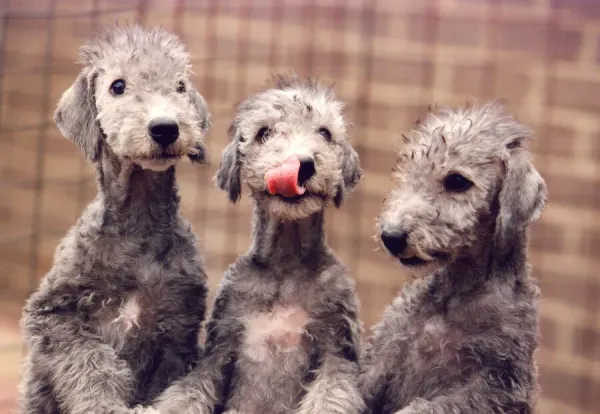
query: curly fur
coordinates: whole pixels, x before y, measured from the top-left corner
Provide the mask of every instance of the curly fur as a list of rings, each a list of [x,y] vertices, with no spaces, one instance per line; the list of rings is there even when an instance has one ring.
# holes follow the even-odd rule
[[[531,139],[531,131],[506,113],[501,104],[491,103],[456,110],[442,109],[433,112],[405,137],[394,176],[398,185],[388,196],[378,221],[379,234],[386,232],[408,232],[407,248],[397,257],[410,265],[409,270],[421,278],[410,284],[385,312],[383,319],[374,329],[361,371],[361,390],[370,413],[432,414],[467,413],[533,413],[536,394],[536,367],[533,356],[538,343],[538,287],[529,276],[527,261],[527,227],[542,212],[547,196],[546,185],[531,163],[524,145]],[[444,187],[444,178],[453,173],[458,173],[472,181],[473,186],[465,192],[451,192]],[[405,260],[415,257],[425,261],[420,265]]]
[[[292,75],[283,75],[274,77],[272,88],[251,97],[240,104],[230,129],[232,141],[223,153],[223,162],[216,180],[219,187],[229,192],[230,199],[235,202],[241,195],[242,181],[246,184],[259,206],[280,217],[290,220],[301,218],[322,210],[330,199],[339,207],[346,191],[351,191],[362,175],[358,162],[358,156],[346,139],[346,128],[342,113],[343,104],[336,99],[330,86],[315,80],[304,80]],[[318,172],[306,185],[308,196],[302,198],[301,202],[292,203],[267,194],[264,177],[266,172],[286,159],[290,155],[308,155],[314,157]],[[269,131],[267,145],[260,145],[254,137],[262,127],[267,127]],[[331,144],[318,134],[318,129],[324,126],[330,130],[332,137]]]
[[[55,118],[58,127],[66,137],[78,143],[91,161],[97,161],[101,145],[109,149],[120,159],[131,161],[147,169],[162,171],[173,165],[182,157],[187,155],[194,161],[204,161],[205,151],[202,138],[210,126],[210,119],[204,99],[195,89],[189,78],[190,73],[189,56],[184,46],[176,36],[161,29],[145,30],[139,27],[122,26],[106,30],[81,48],[80,59],[84,67],[72,87],[63,94]],[[148,137],[148,124],[154,117],[168,117],[177,121],[179,128],[179,138],[164,151]],[[111,93],[110,86],[116,79],[125,79],[127,87],[126,92],[118,97]],[[180,82],[185,86],[182,92],[177,90]]]
[[[205,315],[206,278],[190,226],[179,214],[174,164],[185,153],[197,161],[202,159],[204,134],[209,124],[207,107],[188,80],[188,56],[179,40],[173,35],[158,29],[147,31],[137,27],[120,27],[109,30],[82,49],[84,69],[60,100],[54,116],[59,128],[67,138],[77,143],[96,169],[100,193],[57,247],[53,266],[26,304],[21,321],[24,338],[29,348],[21,388],[21,408],[23,413],[121,413],[142,411],[134,405],[148,403],[170,383],[191,370],[199,359],[198,332]],[[172,116],[180,126],[180,138],[163,152],[148,135],[148,122],[155,116]],[[125,79],[128,86],[123,96],[111,96],[109,85],[117,78]],[[186,84],[185,93],[175,92],[179,81]]]
[[[346,139],[341,107],[328,86],[292,77],[282,77],[277,80],[273,88],[250,97],[240,104],[231,129],[232,141],[223,153],[217,183],[234,202],[240,197],[242,182],[248,186],[254,201],[253,242],[248,253],[240,257],[227,271],[221,284],[207,329],[207,340],[204,360],[189,376],[168,389],[157,401],[156,408],[162,413],[209,413],[213,412],[282,414],[292,412],[303,414],[355,413],[360,411],[362,402],[357,387],[360,326],[354,282],[326,245],[323,232],[324,209],[329,200],[341,201],[343,192],[352,190],[362,176],[357,155]],[[265,192],[264,173],[284,160],[290,155],[307,155],[315,157],[316,173],[305,185],[310,196],[291,202]],[[270,133],[261,143],[254,138],[262,127],[269,127]],[[332,130],[331,142],[317,132],[324,126]]]

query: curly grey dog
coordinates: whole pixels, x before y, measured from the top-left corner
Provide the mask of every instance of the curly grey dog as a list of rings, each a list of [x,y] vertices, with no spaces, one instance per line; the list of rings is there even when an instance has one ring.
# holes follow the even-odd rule
[[[525,145],[531,138],[531,131],[506,113],[501,104],[492,103],[455,110],[442,109],[429,114],[426,120],[405,137],[395,175],[398,185],[388,196],[378,221],[380,240],[387,250],[419,278],[407,287],[386,311],[369,342],[361,371],[360,386],[369,412],[406,414],[511,413],[532,413],[536,395],[536,367],[533,356],[538,343],[538,286],[530,277],[527,262],[527,227],[540,215],[547,198],[546,184],[531,163]]]
[[[252,96],[240,104],[230,130],[233,139],[223,153],[220,169],[216,178],[218,186],[229,193],[231,201],[236,202],[241,194],[242,182],[248,186],[254,201],[253,240],[250,250],[230,267],[222,281],[208,326],[204,360],[190,375],[170,388],[159,398],[156,407],[161,413],[206,413],[217,412],[257,414],[262,413],[359,413],[362,402],[357,387],[360,328],[354,282],[326,244],[323,230],[324,210],[330,199],[339,207],[345,193],[353,189],[362,175],[357,154],[347,141],[341,103],[335,98],[331,89],[319,82],[307,81],[292,75],[276,78],[274,87]]]
[[[198,163],[204,160],[203,138],[209,126],[209,115],[203,98],[196,92],[189,79],[189,59],[183,45],[174,35],[158,29],[146,31],[138,27],[118,27],[107,31],[82,48],[81,57],[85,67],[70,88],[63,94],[55,113],[55,120],[63,135],[78,144],[96,169],[99,193],[57,248],[53,266],[26,304],[22,319],[23,335],[29,347],[22,383],[22,412],[30,413],[124,413],[137,404],[148,402],[175,380],[191,370],[199,356],[198,333],[205,314],[206,278],[190,226],[178,213],[179,199],[175,182],[175,163],[186,155]]]

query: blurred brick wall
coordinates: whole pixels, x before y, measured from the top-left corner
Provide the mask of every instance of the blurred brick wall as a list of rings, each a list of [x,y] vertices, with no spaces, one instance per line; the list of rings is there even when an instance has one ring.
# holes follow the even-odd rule
[[[226,131],[236,101],[262,88],[269,73],[287,68],[328,78],[336,82],[339,95],[348,102],[347,118],[353,123],[351,134],[365,170],[365,178],[343,209],[329,212],[328,239],[357,279],[365,326],[373,324],[406,279],[396,265],[375,249],[373,220],[388,189],[397,138],[433,103],[454,104],[483,99],[503,98],[514,112],[537,131],[536,163],[549,185],[551,201],[533,231],[531,258],[534,271],[542,286],[542,345],[538,354],[542,387],[539,414],[600,414],[600,257],[600,195],[596,189],[600,180],[600,116],[600,1],[596,0],[265,0],[261,1],[157,0],[0,0],[0,295],[0,414],[13,407],[20,349],[16,325],[22,301],[50,266],[56,244],[96,192],[91,168],[85,164],[76,147],[62,137],[50,119],[59,96],[75,78],[77,48],[97,28],[116,20],[160,24],[181,34],[192,54],[197,86],[207,99],[215,121],[207,141],[212,161],[211,167],[182,166],[178,171],[185,216],[191,220],[205,254],[212,288],[224,270],[249,245],[249,200],[232,207],[210,181],[227,140]]]

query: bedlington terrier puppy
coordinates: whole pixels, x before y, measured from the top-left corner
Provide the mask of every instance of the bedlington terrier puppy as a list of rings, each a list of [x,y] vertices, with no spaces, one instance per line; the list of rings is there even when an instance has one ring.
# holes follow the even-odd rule
[[[252,96],[240,104],[230,130],[232,141],[224,151],[216,181],[220,188],[227,191],[232,202],[240,199],[243,182],[248,187],[254,202],[253,242],[249,250],[230,267],[222,280],[208,325],[204,359],[194,371],[163,394],[156,405],[160,413],[208,413],[217,412],[253,414],[261,413],[280,414],[293,412],[302,414],[359,413],[363,405],[357,387],[360,326],[354,281],[326,244],[323,225],[325,207],[331,199],[339,207],[345,195],[355,187],[362,175],[357,154],[347,140],[341,104],[335,97],[331,88],[319,82],[304,80],[292,74],[276,77],[272,88]]]
[[[183,156],[200,163],[205,157],[203,138],[209,126],[209,116],[205,102],[192,85],[189,76],[189,57],[183,45],[174,35],[159,29],[147,30],[135,26],[109,29],[81,49],[81,59],[85,67],[60,100],[54,119],[63,134],[79,145],[96,170],[99,193],[57,248],[52,268],[27,302],[22,317],[23,335],[29,347],[21,387],[22,413],[114,413],[138,412],[137,404],[148,403],[170,383],[190,371],[199,360],[198,333],[205,314],[206,278],[190,226],[179,214],[179,198],[175,181],[175,165]]]
[[[456,110],[441,109],[429,114],[424,122],[406,136],[394,176],[398,186],[388,195],[378,221],[379,239],[386,250],[417,277],[388,308],[369,342],[361,370],[360,385],[369,412],[405,414],[496,413],[533,413],[536,391],[537,370],[533,355],[538,343],[538,286],[530,277],[527,261],[527,230],[530,223],[538,218],[546,202],[547,194],[545,182],[533,166],[525,146],[531,138],[531,131],[506,113],[499,103],[490,103]]]

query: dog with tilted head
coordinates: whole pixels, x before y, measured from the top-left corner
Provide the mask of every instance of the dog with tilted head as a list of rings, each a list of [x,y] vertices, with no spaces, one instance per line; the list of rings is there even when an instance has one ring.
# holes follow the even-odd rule
[[[207,413],[217,412],[254,414],[259,413],[283,414],[293,412],[301,414],[360,413],[362,403],[357,386],[360,327],[354,281],[326,244],[323,225],[325,208],[331,200],[339,208],[345,195],[355,187],[362,175],[357,154],[348,141],[341,103],[335,97],[332,89],[322,83],[285,75],[276,78],[273,87],[250,97],[239,105],[231,127],[231,142],[224,151],[216,180],[219,187],[227,192],[234,203],[240,198],[243,184],[247,186],[254,201],[253,242],[248,252],[237,260],[226,272],[220,286],[208,325],[204,359],[192,373],[165,391],[155,406],[162,413]]]
[[[137,26],[108,29],[80,50],[84,67],[72,86],[63,94],[55,113],[55,120],[62,133],[80,146],[86,157],[95,167],[99,193],[57,248],[52,268],[27,302],[22,317],[23,336],[29,348],[25,363],[21,391],[22,413],[68,413],[73,414],[138,412],[137,404],[147,404],[170,383],[191,370],[199,358],[198,333],[205,314],[206,278],[190,226],[179,214],[179,198],[175,181],[175,165],[183,156],[200,163],[206,159],[203,138],[209,127],[209,114],[204,100],[191,83],[188,54],[177,37],[161,29],[145,30]]]
[[[388,308],[369,341],[361,370],[360,385],[369,413],[424,414],[477,413],[533,413],[536,394],[536,366],[533,355],[538,343],[538,286],[529,274],[527,259],[527,234],[529,224],[538,218],[546,202],[547,192],[545,183],[532,164],[525,145],[531,140],[531,131],[507,113],[501,104],[491,103],[455,109],[436,109],[404,138],[394,176],[397,184],[388,196],[378,221],[378,237],[383,248],[417,277]]]

